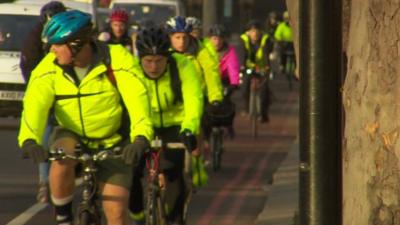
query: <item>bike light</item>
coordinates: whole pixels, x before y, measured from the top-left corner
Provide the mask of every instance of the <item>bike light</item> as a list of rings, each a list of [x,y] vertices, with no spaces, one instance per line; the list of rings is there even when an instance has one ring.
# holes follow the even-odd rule
[[[250,69],[246,69],[246,74],[250,75],[251,73],[252,75],[252,70]]]

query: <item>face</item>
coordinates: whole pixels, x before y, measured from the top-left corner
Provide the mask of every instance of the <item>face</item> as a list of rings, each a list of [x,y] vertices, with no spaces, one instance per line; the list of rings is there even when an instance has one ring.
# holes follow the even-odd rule
[[[259,29],[253,28],[252,28],[247,32],[249,36],[249,37],[252,42],[256,42],[260,37],[261,33]]]
[[[126,30],[126,24],[124,22],[118,21],[113,21],[110,23],[112,31],[116,38],[121,38],[124,34]]]
[[[159,78],[162,75],[166,68],[167,64],[167,58],[166,56],[158,55],[148,55],[141,58],[141,64],[144,71],[150,78],[155,79]]]
[[[183,33],[181,32],[179,33],[174,33],[170,35],[170,39],[172,47],[172,48],[179,52],[185,52],[187,49],[189,42],[189,37],[187,33]]]
[[[189,34],[192,36],[197,39],[200,39],[202,37],[202,33],[200,29],[193,29],[191,33]]]
[[[70,50],[66,44],[53,44],[50,49],[50,51],[54,53],[56,55],[57,61],[60,65],[68,65],[72,63],[72,59],[73,59],[71,50]]]
[[[210,39],[211,42],[217,51],[219,51],[223,46],[224,42],[223,38],[222,38],[218,36],[211,36]]]

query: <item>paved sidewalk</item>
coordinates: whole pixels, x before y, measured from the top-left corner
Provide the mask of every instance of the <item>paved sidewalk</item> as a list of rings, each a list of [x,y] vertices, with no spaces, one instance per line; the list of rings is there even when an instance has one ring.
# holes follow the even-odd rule
[[[293,217],[298,211],[299,173],[298,175],[299,159],[299,147],[298,140],[296,140],[292,148],[288,153],[287,157],[282,163],[274,175],[274,181],[272,185],[268,186],[268,197],[264,208],[258,216],[254,224],[257,225],[293,225],[294,223]]]

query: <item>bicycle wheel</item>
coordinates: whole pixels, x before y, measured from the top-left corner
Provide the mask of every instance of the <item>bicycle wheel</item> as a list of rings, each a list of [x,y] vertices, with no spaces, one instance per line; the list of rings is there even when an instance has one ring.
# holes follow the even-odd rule
[[[154,190],[153,187],[148,192],[147,198],[147,202],[146,225],[167,225],[166,215],[164,209],[164,205],[160,195],[159,195],[158,191]]]
[[[258,126],[257,118],[258,114],[257,105],[257,94],[255,88],[255,87],[251,87],[250,94],[249,105],[250,103],[249,109],[249,113],[251,121],[252,133],[253,138],[257,138],[258,134],[257,126]],[[251,85],[253,86],[253,84]]]
[[[80,225],[101,225],[101,221],[99,216],[97,216],[93,213],[88,210],[84,210],[80,212],[79,212],[77,217],[76,218],[76,222],[73,224]]]
[[[285,73],[287,77],[289,85],[289,89],[290,91],[293,90],[293,80],[295,67],[294,60],[294,55],[290,54],[288,56],[287,54],[287,59],[285,67]]]
[[[212,134],[210,138],[210,143],[213,159],[213,170],[216,171],[220,169],[221,160],[222,142],[220,132],[218,128],[214,128]]]

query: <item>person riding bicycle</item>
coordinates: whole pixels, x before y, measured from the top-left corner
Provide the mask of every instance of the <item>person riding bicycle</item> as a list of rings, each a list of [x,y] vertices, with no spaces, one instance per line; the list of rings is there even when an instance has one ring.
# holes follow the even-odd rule
[[[189,16],[190,17],[186,17],[186,23],[192,26],[192,31],[190,33],[191,36],[201,41],[202,41],[203,37],[202,32],[202,24],[201,20],[195,17]]]
[[[228,37],[228,32],[225,26],[218,24],[214,24],[209,30],[208,37],[213,47],[218,54],[219,61],[219,65],[221,76],[222,84],[224,87],[224,101],[228,101],[231,102],[230,98],[234,91],[238,88],[240,81],[239,72],[240,74],[240,65],[238,56],[234,47],[228,43],[227,39]],[[235,135],[232,124],[228,129],[229,132],[232,138]]]
[[[170,48],[170,41],[167,33],[162,28],[156,27],[148,27],[139,31],[137,38],[136,47],[139,54],[139,58],[134,68],[135,75],[140,78],[148,89],[150,100],[151,117],[155,132],[155,135],[159,136],[164,143],[182,141],[192,154],[199,155],[197,148],[196,136],[199,130],[203,107],[203,96],[200,81],[193,63],[184,56],[177,53],[173,53]],[[184,152],[175,150],[166,150],[161,153],[160,160],[160,170],[167,177],[166,182],[166,194],[165,198],[167,210],[167,219],[173,224],[182,224],[183,209],[185,197],[185,192],[183,180],[183,172]],[[138,191],[141,187],[139,169],[134,175],[131,193],[130,209],[132,213],[132,218],[139,222],[143,217],[143,193]]]
[[[23,47],[21,48],[20,67],[22,74],[26,84],[28,83],[32,71],[38,64],[49,50],[47,46],[42,42],[41,38],[41,34],[45,23],[49,21],[51,17],[58,13],[66,11],[66,9],[62,2],[56,1],[51,1],[43,6],[40,11],[40,20],[31,31],[23,43]],[[39,185],[37,196],[36,198],[38,202],[44,203],[48,202],[48,196],[49,192],[48,187],[48,178],[49,162],[39,163]],[[43,144],[48,142],[49,135],[52,129],[51,121],[49,121],[44,137]]]
[[[63,149],[66,154],[73,154],[78,144],[94,151],[101,148],[112,148],[121,144],[123,138],[118,132],[121,125],[121,119],[124,106],[129,114],[131,124],[129,143],[123,147],[122,159],[108,159],[99,163],[97,167],[97,177],[102,198],[103,210],[109,224],[128,225],[126,212],[131,182],[132,166],[137,164],[149,145],[148,140],[152,139],[153,132],[148,105],[147,91],[139,79],[134,76],[131,70],[134,62],[133,58],[126,49],[119,45],[107,45],[103,43],[92,41],[93,31],[90,15],[77,10],[73,10],[57,14],[46,24],[42,33],[42,40],[50,46],[50,51],[33,71],[23,101],[23,110],[18,138],[18,142],[24,154],[33,159],[35,163],[44,162],[47,158],[48,152],[44,150],[42,139],[49,111],[53,111],[58,125],[53,131],[50,142],[51,149]],[[73,219],[72,210],[72,202],[75,183],[75,170],[76,162],[71,160],[52,161],[49,178],[52,202],[54,206],[57,224],[67,225],[72,224]]]
[[[262,122],[269,122],[269,116],[268,112],[270,103],[270,92],[267,81],[270,68],[269,55],[271,51],[272,47],[272,43],[268,35],[262,31],[261,23],[257,20],[250,20],[246,26],[246,31],[240,36],[241,40],[242,47],[243,57],[241,64],[241,68],[243,76],[243,94],[245,106],[245,113],[248,113],[249,109],[250,85],[250,78],[245,72],[248,68],[254,71],[258,74],[263,76],[266,82],[262,82],[260,88],[260,116],[259,120]]]
[[[207,97],[209,103],[221,102],[223,98],[223,94],[222,87],[219,70],[218,63],[212,56],[211,58],[209,51],[203,46],[201,42],[191,36],[192,26],[186,22],[185,18],[180,16],[175,17],[167,21],[166,29],[169,34],[171,43],[173,50],[184,55],[193,62],[198,72],[199,77],[202,85],[203,90]]]
[[[203,38],[202,29],[202,24],[201,20],[195,17],[186,17],[186,22],[187,24],[192,26],[192,30],[190,33],[191,36],[197,40],[202,43],[202,44],[209,52],[214,58],[217,61],[219,61],[217,52],[216,51],[209,39],[210,38],[204,37]]]
[[[131,38],[128,34],[129,16],[127,12],[123,9],[114,9],[111,13],[109,17],[109,26],[103,31],[99,34],[98,39],[98,40],[103,41],[109,44],[120,44],[124,46],[129,52],[133,53],[133,43]]]
[[[278,48],[280,53],[281,58],[280,63],[281,67],[281,71],[284,72],[284,70],[287,60],[288,57],[292,56],[295,64],[294,50],[293,39],[293,33],[289,23],[289,14],[286,10],[283,14],[283,22],[279,23],[274,35],[275,39],[278,44]]]

